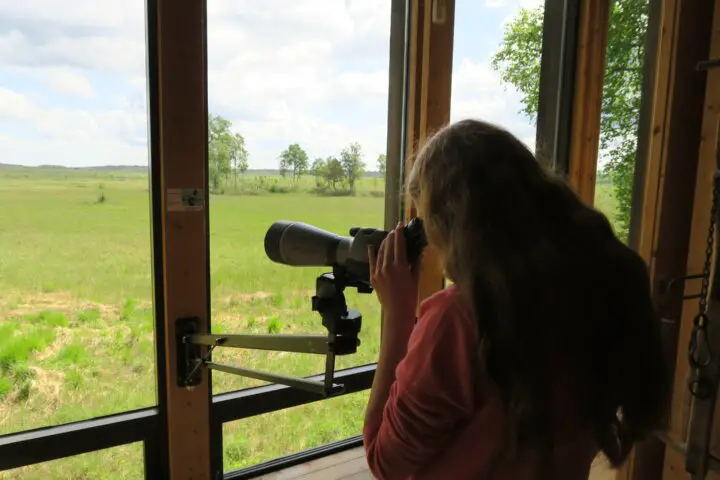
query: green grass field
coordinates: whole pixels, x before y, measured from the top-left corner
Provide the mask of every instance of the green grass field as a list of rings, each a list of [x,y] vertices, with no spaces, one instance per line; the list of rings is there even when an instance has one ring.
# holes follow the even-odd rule
[[[0,434],[84,419],[154,405],[155,391],[148,178],[141,173],[82,170],[0,168],[0,321]],[[382,180],[363,178],[356,196],[322,197],[308,192],[314,181],[308,177],[295,192],[211,196],[210,213],[212,329],[219,333],[324,333],[319,316],[311,311],[310,302],[316,276],[324,270],[286,267],[272,263],[264,254],[263,237],[271,223],[282,218],[303,221],[344,235],[351,226],[382,226]],[[228,424],[224,428],[225,469],[235,469],[360,433],[367,391]],[[137,444],[1,473],[0,479],[29,479],[142,478],[142,449]],[[215,361],[298,376],[322,372],[324,359],[307,355],[219,349]],[[359,353],[339,359],[338,369],[373,362],[378,353],[379,307],[373,295],[347,294],[350,305],[364,314]],[[214,393],[262,384],[223,373],[214,373]],[[598,185],[597,206],[610,215],[615,209],[609,185]]]

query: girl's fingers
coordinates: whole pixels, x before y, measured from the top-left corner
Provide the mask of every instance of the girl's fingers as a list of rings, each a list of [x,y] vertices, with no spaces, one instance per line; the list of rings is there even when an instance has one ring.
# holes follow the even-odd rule
[[[383,268],[389,268],[393,264],[394,260],[394,244],[395,240],[394,237],[396,232],[393,229],[388,235],[383,242],[384,251]]]
[[[368,246],[368,254],[370,274],[371,279],[375,277],[376,271],[377,258],[376,247],[371,245],[372,246]]]
[[[403,224],[399,223],[395,231],[395,235],[394,250],[395,261],[399,264],[403,265],[407,264],[406,251],[406,247],[404,235],[404,231],[402,229],[402,225]]]
[[[380,273],[383,267],[385,254],[386,244],[384,240],[380,245],[376,253],[375,268],[376,274]]]

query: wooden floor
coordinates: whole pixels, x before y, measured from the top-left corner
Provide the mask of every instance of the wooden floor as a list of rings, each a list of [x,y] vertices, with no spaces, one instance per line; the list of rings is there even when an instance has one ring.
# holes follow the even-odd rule
[[[265,480],[292,480],[296,479],[309,480],[372,480],[373,476],[368,471],[363,448],[359,447],[325,457],[259,477]],[[593,466],[589,480],[614,480],[614,472],[605,466],[605,462],[599,459]]]
[[[293,479],[312,480],[374,480],[368,470],[363,447],[358,447],[346,451],[324,457],[302,464],[259,477],[264,480],[289,480]]]

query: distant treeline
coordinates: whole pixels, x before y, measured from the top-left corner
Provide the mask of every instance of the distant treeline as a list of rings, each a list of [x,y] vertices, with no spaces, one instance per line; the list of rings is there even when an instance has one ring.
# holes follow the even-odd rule
[[[136,165],[112,165],[77,167],[71,167],[60,165],[51,165],[27,166],[14,164],[0,163],[0,169],[26,169],[49,170],[95,171],[114,172],[148,173],[148,166]],[[250,168],[243,173],[247,176],[281,176],[280,169],[254,169]],[[368,171],[363,173],[363,178],[382,178],[383,174],[378,171]]]
[[[26,166],[14,164],[0,163],[0,169],[20,169],[57,170],[90,171],[117,172],[144,173],[148,173],[148,167],[139,165],[111,165],[99,166],[77,167],[70,167],[59,165]],[[249,168],[242,175],[255,177],[256,176],[282,176],[280,169],[255,169]],[[597,179],[597,184],[611,184],[612,182],[610,177],[598,170]],[[361,176],[365,178],[383,178],[383,173],[379,171],[366,171]],[[313,172],[307,172],[309,175]]]

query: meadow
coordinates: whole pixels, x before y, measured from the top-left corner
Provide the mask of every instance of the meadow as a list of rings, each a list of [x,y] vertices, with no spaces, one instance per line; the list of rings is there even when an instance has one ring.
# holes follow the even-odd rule
[[[0,407],[0,435],[150,406],[156,402],[154,358],[148,177],[144,172],[45,168],[0,168]],[[223,195],[210,196],[210,230],[212,331],[222,333],[325,333],[318,316],[309,306],[316,276],[325,269],[288,267],[272,263],[264,254],[263,239],[268,226],[280,218],[302,221],[344,235],[351,226],[383,226],[382,179],[362,178],[355,196],[326,197],[313,194],[314,178],[303,178],[295,188],[286,187],[283,179],[268,177],[259,183],[272,183],[276,188],[249,188],[259,181],[251,173],[240,179],[240,188],[228,187]],[[231,470],[359,434],[368,391],[226,424],[224,428],[224,469]],[[143,479],[141,445],[130,445],[0,473],[0,479],[83,479],[88,478]],[[299,354],[219,349],[214,356],[215,361],[299,377],[323,371],[323,358]],[[348,293],[348,303],[364,315],[358,354],[339,358],[338,369],[375,362],[379,344],[379,308],[374,296]],[[220,393],[263,383],[217,372],[213,376],[213,393]],[[615,208],[609,185],[600,184],[597,193],[597,206],[610,216]]]

